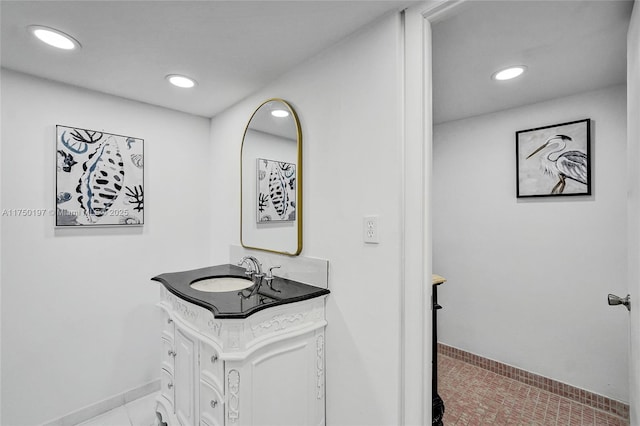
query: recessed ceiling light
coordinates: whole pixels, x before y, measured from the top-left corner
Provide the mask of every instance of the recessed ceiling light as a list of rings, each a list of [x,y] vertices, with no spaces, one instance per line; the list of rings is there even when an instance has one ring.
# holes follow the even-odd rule
[[[274,117],[283,118],[289,116],[289,112],[285,110],[278,109],[276,110],[271,111],[271,113]]]
[[[182,88],[191,88],[196,85],[196,81],[188,77],[181,75],[176,74],[166,75],[166,79],[175,86]]]
[[[517,77],[524,73],[526,69],[526,66],[519,65],[521,66],[515,66],[511,67],[498,71],[492,75],[492,79],[500,81],[509,80]]]
[[[61,31],[49,27],[38,25],[32,25],[27,27],[30,32],[41,41],[51,46],[65,50],[72,50],[81,47],[80,43],[75,39],[69,35]]]

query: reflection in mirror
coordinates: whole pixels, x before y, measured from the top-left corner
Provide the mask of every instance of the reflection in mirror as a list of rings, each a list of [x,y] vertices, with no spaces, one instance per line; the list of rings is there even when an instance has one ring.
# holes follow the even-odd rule
[[[302,248],[302,135],[298,118],[294,110],[286,101],[279,99],[270,99],[258,107],[250,119],[245,131],[241,151],[241,244],[245,247],[292,255],[298,255]]]

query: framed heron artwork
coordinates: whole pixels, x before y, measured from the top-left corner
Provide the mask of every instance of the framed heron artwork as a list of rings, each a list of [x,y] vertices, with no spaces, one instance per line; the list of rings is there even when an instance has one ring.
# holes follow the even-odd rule
[[[56,136],[57,164],[56,171],[56,227],[115,226],[139,226],[144,224],[144,143],[142,139],[108,133],[101,131],[56,125]]]
[[[547,197],[562,196],[591,195],[590,119],[581,120],[524,130],[516,132],[516,153],[517,197]]]

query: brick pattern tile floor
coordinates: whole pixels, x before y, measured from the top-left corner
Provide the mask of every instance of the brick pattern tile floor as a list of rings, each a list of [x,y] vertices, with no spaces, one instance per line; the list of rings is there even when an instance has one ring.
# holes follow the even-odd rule
[[[628,426],[628,421],[560,396],[497,374],[476,366],[439,354],[438,359],[438,392],[445,404],[444,426],[482,425],[486,424],[501,425],[534,425],[538,426],[559,425]]]

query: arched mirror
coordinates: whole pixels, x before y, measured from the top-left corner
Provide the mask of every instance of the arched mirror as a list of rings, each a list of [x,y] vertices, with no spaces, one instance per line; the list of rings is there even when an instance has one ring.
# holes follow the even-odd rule
[[[297,256],[302,250],[302,134],[300,124],[296,113],[290,104],[281,99],[269,99],[259,106],[252,115],[245,130],[241,151],[241,243],[244,247]]]

